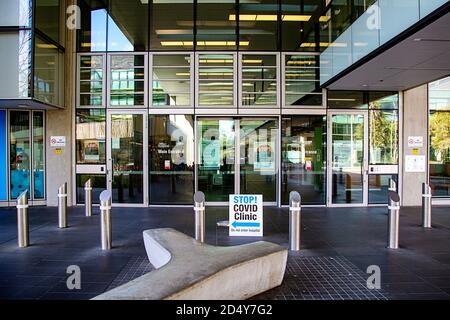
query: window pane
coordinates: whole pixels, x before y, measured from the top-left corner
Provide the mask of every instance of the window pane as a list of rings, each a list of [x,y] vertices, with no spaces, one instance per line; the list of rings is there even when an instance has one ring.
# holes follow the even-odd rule
[[[368,107],[366,101],[364,97],[364,91],[340,91],[328,90],[328,108],[348,108],[365,109]]]
[[[35,28],[44,33],[48,37],[60,44],[64,45],[64,32],[62,32],[60,24],[61,6],[64,1],[62,0],[55,0],[51,1],[45,0],[35,0]]]
[[[148,50],[148,1],[113,0],[109,0],[108,29],[108,42],[107,51],[144,51]]]
[[[45,180],[45,164],[44,141],[44,112],[33,111],[33,172],[34,192],[33,199],[44,199],[45,197],[44,178]]]
[[[323,103],[322,98],[323,100],[322,94],[286,94],[285,97],[285,105],[291,105],[295,106],[299,105],[304,106],[321,106]]]
[[[106,51],[106,39],[107,13],[105,1],[97,0],[79,0],[78,3],[81,13],[81,28],[78,32],[78,51],[85,52]]]
[[[143,55],[120,55],[116,56],[111,56],[111,66],[110,97],[110,106],[137,106],[145,104],[144,95],[146,90],[144,81],[145,77],[145,69],[142,68],[145,64]]]
[[[209,0],[197,0],[197,6],[196,37],[197,41],[196,46],[196,50],[237,50],[236,42],[237,38],[236,29],[236,10],[235,12],[236,4],[235,0],[223,0],[219,1]]]
[[[312,116],[303,116],[283,117],[282,126],[282,204],[288,204],[290,191],[298,191],[302,197],[302,203],[307,204],[325,204],[326,182],[325,172],[326,138],[326,117],[319,115]]]
[[[104,109],[78,109],[76,112],[76,160],[78,164],[105,164],[105,143],[106,117]]]
[[[193,181],[194,159],[194,123],[193,116],[185,115],[166,115],[162,116],[150,116],[149,121],[149,158],[150,204],[191,204],[194,187]]]
[[[369,109],[398,109],[398,102],[399,98],[397,92],[374,92],[370,91],[369,94]]]
[[[257,2],[250,0],[239,0],[239,50],[277,50],[278,46],[278,10],[279,6],[277,1],[271,0],[261,0]],[[232,19],[236,19],[235,14],[229,18]]]
[[[151,27],[151,49],[156,50],[175,50],[173,49],[188,50],[193,49],[193,27],[194,9],[193,0],[184,0],[175,2],[168,0],[153,0],[152,10]]]
[[[101,192],[106,189],[106,175],[98,174],[76,174],[76,200],[78,204],[85,204],[85,196],[84,185],[88,179],[91,179],[92,191],[92,204],[99,204],[99,197]]]
[[[429,110],[450,110],[450,76],[436,81],[429,84]]]
[[[369,126],[370,136],[369,143],[370,141],[369,152],[370,164],[397,164],[399,155],[398,148],[398,111],[370,110],[369,115]]]
[[[30,140],[29,136],[30,134],[30,126],[29,111],[11,111],[10,114],[10,199],[16,199],[23,191],[28,190],[28,197],[31,197],[30,190],[30,163],[31,159]]]
[[[33,0],[0,0],[0,27],[4,26],[9,27],[13,26],[16,27],[32,27],[32,18]]]
[[[389,179],[393,179],[398,183],[398,175],[369,175],[369,204],[387,204],[388,199]]]
[[[430,169],[430,180],[433,190],[433,197],[450,197],[450,112],[446,111],[430,111],[429,120],[430,148],[429,171]]]
[[[0,201],[7,201],[8,199],[7,195],[8,191],[8,185],[7,180],[8,170],[7,153],[8,155],[7,147],[8,149],[7,132],[7,110],[0,110]]]

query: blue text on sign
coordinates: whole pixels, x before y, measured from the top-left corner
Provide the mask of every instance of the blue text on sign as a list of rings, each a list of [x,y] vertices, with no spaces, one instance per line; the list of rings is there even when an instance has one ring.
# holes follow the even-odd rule
[[[234,196],[234,198],[233,200],[235,204],[240,203],[257,203],[257,197],[255,196]]]

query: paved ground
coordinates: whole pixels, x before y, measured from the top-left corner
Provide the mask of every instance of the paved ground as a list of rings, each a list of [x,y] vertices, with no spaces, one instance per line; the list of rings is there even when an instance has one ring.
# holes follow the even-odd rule
[[[283,285],[257,297],[268,299],[450,299],[450,207],[435,207],[433,213],[433,229],[425,230],[420,227],[420,208],[402,208],[400,220],[400,250],[386,250],[387,217],[385,208],[356,208],[348,209],[304,208],[302,219],[302,251],[289,254],[287,270]],[[15,210],[0,208],[0,299],[89,299],[106,290],[152,270],[146,259],[141,234],[142,230],[160,227],[171,227],[193,236],[194,222],[192,208],[113,208],[113,250],[105,252],[100,249],[100,230],[98,209],[94,208],[94,216],[88,218],[83,216],[83,208],[69,208],[69,229],[58,229],[56,208],[30,208],[30,247],[21,249],[17,247]],[[207,242],[216,245],[234,245],[256,240],[251,238],[231,238],[227,236],[227,230],[216,226],[216,222],[227,219],[227,208],[211,208],[207,207]],[[265,235],[264,239],[287,246],[288,228],[287,209],[266,208],[264,221]],[[80,266],[82,273],[82,290],[68,290],[66,286],[66,267],[74,264]],[[382,290],[368,290],[365,284],[367,277],[366,270],[369,265],[378,265],[381,269]]]

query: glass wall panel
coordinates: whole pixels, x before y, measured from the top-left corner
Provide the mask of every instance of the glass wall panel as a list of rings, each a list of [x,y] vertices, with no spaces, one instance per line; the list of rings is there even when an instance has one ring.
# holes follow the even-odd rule
[[[193,116],[187,115],[151,115],[149,118],[149,178],[150,204],[191,204],[194,188],[194,121]]]
[[[398,146],[399,131],[398,121],[399,117],[397,111],[383,110],[369,110],[369,130],[370,134],[369,143],[369,161],[372,165],[376,164],[381,165],[398,164],[399,153]]]
[[[331,165],[332,175],[332,204],[352,203],[363,204],[364,174],[363,175],[364,158],[364,114],[339,114],[337,115],[332,115],[332,161]]]
[[[110,72],[110,106],[145,106],[145,94],[146,90],[145,85],[145,56],[141,55],[113,55],[109,58],[111,59]]]
[[[16,199],[23,191],[28,190],[28,197],[31,197],[30,184],[30,169],[31,161],[30,138],[30,115],[29,111],[11,111],[10,114],[10,199]]]
[[[55,105],[64,105],[64,54],[53,44],[47,43],[38,37],[36,35],[35,40],[34,63],[34,98],[35,98],[43,102]]]
[[[276,120],[241,119],[240,122],[240,131],[239,135],[240,141],[240,194],[263,194],[263,201],[276,201],[277,179],[277,168],[276,151],[278,126]]]
[[[205,192],[206,201],[228,201],[229,194],[234,194],[235,188],[235,121],[231,119],[203,119],[198,121],[197,127],[198,133],[198,161],[197,168],[198,190]]]
[[[368,198],[369,204],[386,204],[388,200],[389,179],[392,179],[398,183],[398,175],[369,175],[369,183]]]
[[[302,195],[302,204],[316,205],[325,204],[326,184],[325,170],[326,140],[326,117],[321,115],[303,115],[289,117],[283,116],[282,121],[282,187],[281,191],[282,199],[282,204],[289,204],[289,193],[292,191],[297,191]]]
[[[296,106],[300,105],[307,106],[323,106],[322,91],[320,87],[319,56],[317,55],[286,55],[284,58],[284,95],[284,106]]]
[[[278,1],[270,0],[260,0],[256,2],[252,0],[239,0],[239,50],[278,50],[278,36],[279,6]],[[230,15],[229,20],[236,20],[236,15]],[[298,16],[293,14],[290,18],[295,18]]]
[[[153,0],[152,8],[151,29],[151,50],[191,50],[194,46],[194,30],[194,0],[179,0],[175,2],[170,0]],[[210,14],[218,15],[214,11]],[[174,11],[174,5],[176,5],[176,9]]]
[[[111,148],[112,170],[112,199],[113,203],[143,203],[144,199],[144,185],[143,181],[144,177],[143,137],[144,129],[143,114],[111,114]]]
[[[8,149],[7,132],[7,110],[0,110],[0,201],[8,201],[7,193],[8,195],[8,177],[7,179],[8,170],[7,147]]]
[[[419,0],[378,0],[381,19],[380,36],[380,44],[383,44],[405,30],[419,20]]]
[[[328,104],[328,108],[345,108],[368,109],[367,100],[363,91],[337,91],[329,90],[327,93]]]
[[[103,56],[97,55],[89,56],[91,55],[84,55],[80,57],[80,64],[79,87],[80,85],[79,94],[79,106],[95,106],[99,107],[104,106],[103,95],[104,82],[103,67]]]
[[[105,164],[106,157],[105,146],[106,117],[104,109],[78,109],[76,112],[76,160],[77,164]]]
[[[222,0],[218,1],[212,0],[197,0],[196,40],[196,50],[237,50],[236,40],[237,42],[236,19],[236,0]],[[242,44],[242,48],[248,48],[248,40]],[[184,43],[180,43],[179,46],[184,46]]]
[[[0,0],[0,27],[32,27],[32,14],[33,0]]]
[[[0,32],[0,67],[3,76],[0,76],[0,99],[14,99],[29,98],[32,94],[31,82],[32,60],[32,39],[30,30],[19,30],[21,31],[9,32]]]
[[[450,76],[429,84],[429,134],[430,138],[429,155],[429,169],[430,183],[432,187],[434,197],[450,197]]]
[[[242,79],[242,86],[241,90],[242,94],[242,106],[252,106],[256,105],[261,106],[272,106],[277,107],[277,56],[275,55],[257,55],[243,54],[241,60],[242,67],[241,71]]]
[[[85,52],[106,51],[107,19],[108,16],[107,11],[107,1],[99,0],[79,0],[78,5],[80,6],[81,16],[80,22],[81,28],[77,31],[78,49],[79,52]]]
[[[234,55],[230,54],[200,54],[198,57],[199,72],[198,79],[198,106],[234,106],[234,88],[235,84],[233,79],[234,71]]]
[[[92,204],[99,204],[99,197],[101,192],[106,189],[106,175],[102,174],[76,174],[76,200],[78,204],[85,204],[85,193],[84,186],[87,180],[91,178],[92,190]]]
[[[33,199],[45,199],[45,187],[44,183],[45,177],[45,152],[44,145],[45,141],[44,136],[44,113],[39,111],[33,111],[33,123],[32,121],[33,129],[33,194]]]
[[[320,16],[317,20],[317,16],[322,14],[324,2],[322,1],[310,0],[281,0],[281,10],[282,24],[281,29],[282,51],[319,51],[319,43],[317,40],[320,26],[329,20],[324,16]]]
[[[191,70],[191,55],[179,55],[153,55],[152,82],[152,102],[153,106],[184,106],[191,107],[191,83],[192,79]]]
[[[149,1],[133,0],[108,0],[109,4],[107,29],[107,51],[145,51],[149,49],[148,42],[148,8]]]
[[[34,5],[35,15],[34,13],[35,20],[35,28],[59,44],[64,45],[64,31],[61,27],[64,20],[61,19],[61,13],[63,12],[64,0],[34,0],[35,6]]]

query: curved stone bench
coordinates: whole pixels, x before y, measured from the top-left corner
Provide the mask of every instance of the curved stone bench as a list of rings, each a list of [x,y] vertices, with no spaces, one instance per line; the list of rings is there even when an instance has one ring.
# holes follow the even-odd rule
[[[94,298],[98,300],[135,299],[149,300],[154,299],[197,299],[201,300],[236,299],[245,299],[280,285],[284,276],[287,258],[287,249],[269,242],[261,241],[243,245],[227,247],[219,247],[201,243],[182,233],[170,228],[147,230],[143,232],[145,246],[150,261],[157,269],[98,296]]]

